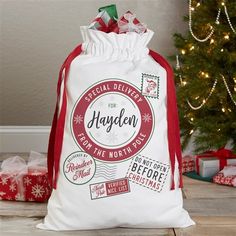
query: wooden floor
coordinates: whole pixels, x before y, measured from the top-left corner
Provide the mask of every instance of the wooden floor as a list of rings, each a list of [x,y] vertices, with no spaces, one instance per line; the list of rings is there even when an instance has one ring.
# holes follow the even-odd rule
[[[7,201],[0,201],[0,236],[24,235],[39,236],[53,235],[66,236],[68,235],[79,236],[156,236],[160,235],[181,236],[236,236],[236,188],[221,186],[211,183],[203,182],[184,177],[184,187],[183,191],[184,199],[184,207],[188,210],[196,225],[185,229],[121,229],[121,228],[105,230],[85,231],[58,232],[44,231],[35,228],[35,225],[41,221],[46,212],[46,204],[42,203],[30,203]]]

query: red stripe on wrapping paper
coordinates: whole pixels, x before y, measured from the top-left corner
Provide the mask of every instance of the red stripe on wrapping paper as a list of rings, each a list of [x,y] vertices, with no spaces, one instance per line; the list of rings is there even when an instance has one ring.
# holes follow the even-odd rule
[[[167,129],[168,135],[168,145],[171,165],[172,181],[171,186],[171,190],[175,189],[174,175],[175,165],[175,157],[176,155],[179,167],[179,187],[181,188],[183,187],[182,174],[182,157],[181,148],[180,137],[179,122],[177,104],[176,96],[175,91],[175,86],[173,78],[173,72],[171,67],[165,59],[159,54],[151,50],[150,49],[149,54],[150,56],[166,70],[167,74],[167,121],[168,131]]]
[[[74,49],[69,55],[66,59],[61,67],[59,74],[58,82],[57,87],[57,101],[53,119],[52,126],[49,139],[48,152],[48,175],[49,181],[51,185],[55,190],[56,188],[59,170],[59,165],[62,148],[62,145],[64,133],[64,129],[66,112],[67,104],[66,83],[68,75],[71,62],[78,56],[81,54],[82,50],[81,45],[80,45]],[[63,71],[65,71],[64,78],[64,86],[62,100],[62,104],[61,109],[59,114],[59,107],[60,91],[63,79]]]

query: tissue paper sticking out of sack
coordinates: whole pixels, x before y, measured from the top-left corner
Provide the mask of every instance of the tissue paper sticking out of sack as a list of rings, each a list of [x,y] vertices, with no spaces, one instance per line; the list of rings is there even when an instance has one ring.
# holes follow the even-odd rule
[[[135,32],[139,34],[144,34],[147,30],[147,26],[139,21],[136,17],[136,15],[129,11],[127,11],[119,20],[117,13],[115,4],[99,8],[99,13],[93,21],[87,28],[102,31],[107,33],[112,32],[119,34],[131,32]]]

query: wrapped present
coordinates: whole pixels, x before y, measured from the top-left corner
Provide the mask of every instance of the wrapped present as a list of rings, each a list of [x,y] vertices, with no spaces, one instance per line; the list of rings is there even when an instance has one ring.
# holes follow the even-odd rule
[[[47,201],[51,193],[51,188],[48,181],[47,169],[46,164],[46,160],[45,156],[35,152],[31,152],[29,159],[27,164],[24,159],[18,156],[8,158],[2,162],[0,176],[0,200],[32,201],[41,202]]]
[[[33,174],[25,175],[23,178],[24,187],[25,191],[24,198],[25,196],[25,201],[31,201],[42,202],[47,201],[51,194],[51,189],[48,183],[48,177],[47,173],[41,173],[43,174],[37,173],[39,174]]]
[[[182,173],[185,173],[190,172],[195,170],[195,161],[193,156],[187,155],[186,157],[185,155],[182,159]]]
[[[111,29],[110,27],[110,32],[113,32],[121,34],[121,33],[134,32],[138,33],[139,34],[145,33],[147,30],[147,28],[145,24],[141,23],[140,22],[136,17],[137,16],[129,11],[127,11],[117,22],[116,24],[112,25]]]
[[[113,20],[115,21],[119,18],[118,17],[116,6],[115,4],[112,4],[107,6],[101,7],[97,10],[100,12],[106,11]]]
[[[204,153],[200,155],[195,156],[196,160],[196,171],[200,176],[205,177],[211,177],[213,176],[221,170],[227,165],[236,165],[236,155],[231,152],[233,151],[223,148],[218,149],[220,150],[214,151],[209,151]]]
[[[223,185],[227,185],[236,187],[236,166],[226,166],[223,170],[216,174],[213,178],[213,182],[219,184]]]
[[[108,6],[107,6],[99,8],[99,13],[93,21],[89,26],[88,28],[91,29],[97,30],[105,32],[109,32],[112,25],[115,24],[118,17],[117,15],[116,6],[114,5],[110,5]]]
[[[116,8],[117,7],[113,4],[114,5],[110,5],[103,7],[99,8],[99,13],[96,17],[88,27],[90,29],[92,29],[102,31],[107,33],[112,32],[114,32],[118,34],[130,32],[135,32],[139,34],[145,33],[147,30],[147,28],[145,24],[141,23],[140,22],[136,17],[137,16],[129,11],[127,11],[118,21],[118,16]]]
[[[202,177],[210,177],[214,176],[218,171],[219,173],[219,160],[216,158],[211,157],[207,158],[200,158],[199,163],[199,170],[198,174]]]

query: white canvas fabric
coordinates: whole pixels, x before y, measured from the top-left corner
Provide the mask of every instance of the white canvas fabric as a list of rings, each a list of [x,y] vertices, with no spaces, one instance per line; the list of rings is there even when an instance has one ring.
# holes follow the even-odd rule
[[[194,224],[183,207],[182,193],[179,183],[178,161],[175,157],[176,164],[174,174],[175,188],[171,190],[172,176],[167,130],[167,71],[149,55],[148,44],[154,33],[150,30],[141,35],[134,33],[119,34],[103,32],[81,27],[83,37],[82,52],[72,60],[65,85],[61,84],[58,116],[59,120],[63,107],[63,98],[64,85],[67,95],[67,102],[60,160],[56,189],[54,189],[48,203],[48,212],[43,222],[36,227],[43,229],[56,230],[79,230],[121,227],[153,228],[174,227],[187,227]]]

